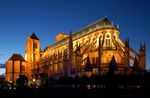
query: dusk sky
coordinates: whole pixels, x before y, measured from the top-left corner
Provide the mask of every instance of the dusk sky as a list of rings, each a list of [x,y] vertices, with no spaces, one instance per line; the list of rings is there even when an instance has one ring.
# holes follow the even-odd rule
[[[0,36],[1,34],[0,43],[0,63],[5,63],[10,57],[14,53],[18,53],[24,56],[26,42],[28,35],[31,35],[33,31],[37,35],[41,42],[41,49],[45,49],[45,46],[49,45],[55,42],[55,37],[57,34],[62,32],[69,33],[70,29],[74,32],[104,17],[108,17],[110,21],[114,23],[114,25],[119,25],[120,31],[120,38],[123,40],[128,37],[130,38],[130,46],[137,52],[139,48],[140,42],[146,42],[147,54],[147,69],[150,69],[150,43],[149,39],[150,35],[150,0],[0,0]]]

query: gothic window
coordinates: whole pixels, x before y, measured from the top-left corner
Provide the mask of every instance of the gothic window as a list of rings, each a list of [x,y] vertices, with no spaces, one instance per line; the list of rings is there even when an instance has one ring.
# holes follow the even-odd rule
[[[106,35],[106,45],[107,47],[110,46],[110,35]]]
[[[33,46],[34,51],[37,47],[37,43],[34,42],[33,45]]]
[[[100,39],[101,44],[102,46],[103,39],[101,34],[98,39]],[[99,42],[99,41],[98,40],[98,42]]]
[[[108,46],[110,46],[110,39],[108,39]]]
[[[34,48],[37,48],[37,43],[34,43]]]
[[[110,39],[106,39],[106,46],[110,46]]]

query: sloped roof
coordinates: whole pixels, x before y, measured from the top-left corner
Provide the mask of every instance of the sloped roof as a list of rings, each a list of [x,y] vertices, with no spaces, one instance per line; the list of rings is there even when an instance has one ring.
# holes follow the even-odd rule
[[[9,60],[20,61],[25,61],[25,59],[19,54],[13,54],[9,59]]]
[[[33,32],[31,36],[31,39],[39,40],[37,36],[36,36],[34,32]]]
[[[97,29],[101,29],[107,27],[111,27],[112,29],[112,27],[117,29],[117,28],[113,26],[111,22],[110,22],[108,18],[105,17],[105,18],[100,19],[93,23],[87,26],[76,31],[72,33],[72,39],[74,40],[87,34],[91,32],[96,30]],[[48,46],[43,50],[45,50],[55,47],[57,47],[62,44],[59,43],[66,43],[69,39],[70,37],[69,36],[59,41]]]

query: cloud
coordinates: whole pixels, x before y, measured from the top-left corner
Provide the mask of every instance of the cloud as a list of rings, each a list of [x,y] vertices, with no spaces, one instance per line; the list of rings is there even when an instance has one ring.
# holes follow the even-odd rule
[[[5,64],[0,64],[0,68],[5,68]]]

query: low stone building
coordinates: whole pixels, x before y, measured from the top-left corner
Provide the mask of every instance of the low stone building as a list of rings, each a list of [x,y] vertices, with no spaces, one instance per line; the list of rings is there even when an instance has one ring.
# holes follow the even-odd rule
[[[29,65],[29,63],[25,61],[25,59],[19,54],[13,54],[6,63],[6,81],[9,81],[15,83],[15,82],[17,78],[20,74],[26,75],[28,77],[32,76],[28,74],[30,74]]]

